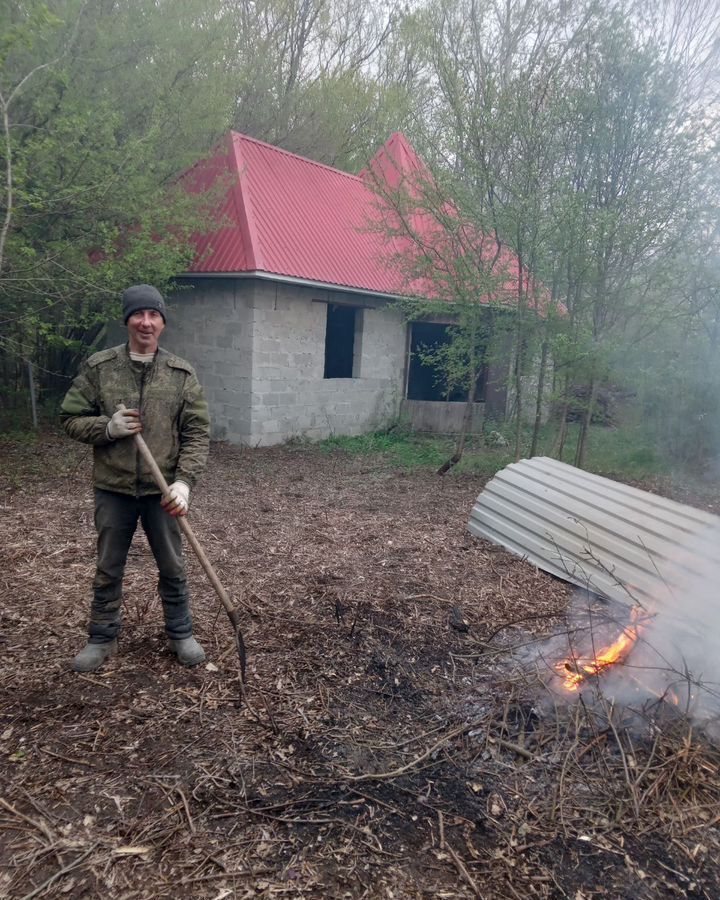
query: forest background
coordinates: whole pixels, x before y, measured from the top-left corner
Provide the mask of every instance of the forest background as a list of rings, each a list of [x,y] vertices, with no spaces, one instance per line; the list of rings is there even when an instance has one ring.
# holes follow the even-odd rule
[[[83,357],[99,342],[104,324],[117,313],[118,293],[126,284],[145,280],[165,289],[193,258],[188,237],[204,224],[208,209],[175,187],[175,177],[209,150],[229,128],[351,172],[358,172],[393,131],[404,131],[434,175],[421,203],[450,230],[459,219],[512,252],[534,279],[521,279],[510,327],[519,346],[513,389],[517,449],[523,421],[536,421],[529,452],[538,450],[540,396],[552,389],[554,452],[565,453],[569,420],[580,420],[572,461],[583,465],[590,423],[608,416],[608,398],[622,397],[623,422],[634,422],[643,443],[676,466],[708,471],[720,456],[720,168],[718,164],[720,18],[713,0],[619,0],[613,3],[559,0],[430,0],[409,4],[351,0],[3,0],[0,7],[0,417],[5,430],[20,423],[28,408],[28,360],[33,366],[41,399],[51,409]],[[474,254],[459,228],[453,233],[463,252],[441,261],[406,227],[413,249],[403,261],[409,280],[421,275],[435,279],[439,295],[454,300],[462,322],[444,368],[449,384],[473,377],[476,298],[492,285],[494,255]],[[538,317],[532,311],[539,290],[565,306],[565,314]],[[537,365],[531,393],[524,378],[530,357]]]

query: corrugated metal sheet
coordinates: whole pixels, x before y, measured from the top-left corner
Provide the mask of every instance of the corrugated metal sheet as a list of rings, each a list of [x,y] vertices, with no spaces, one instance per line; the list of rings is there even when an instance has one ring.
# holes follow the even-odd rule
[[[248,215],[255,227],[255,240],[258,268],[268,272],[332,284],[370,289],[382,293],[401,293],[399,273],[381,262],[388,254],[383,233],[370,229],[373,195],[366,183],[360,178],[256,141],[236,136],[245,176],[243,195]]]
[[[562,579],[627,604],[637,601],[654,609],[677,602],[684,585],[697,582],[708,571],[717,572],[720,565],[720,517],[587,472],[549,458],[539,457],[509,465],[493,478],[477,498],[467,526],[473,535],[489,539]]]

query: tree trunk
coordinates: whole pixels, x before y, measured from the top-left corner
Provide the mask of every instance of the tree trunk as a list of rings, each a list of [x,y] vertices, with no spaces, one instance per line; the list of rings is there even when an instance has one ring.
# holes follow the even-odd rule
[[[523,255],[522,244],[518,234],[517,251],[517,304],[516,355],[515,369],[516,393],[516,415],[515,444],[514,453],[516,463],[521,457],[522,415],[522,391],[523,345],[524,325],[523,316]]]
[[[542,343],[541,357],[537,393],[536,408],[531,447],[529,453],[530,459],[536,455],[542,416],[542,407],[548,352],[548,342],[545,338]]]
[[[522,399],[521,374],[521,354],[518,352],[516,364],[515,378],[516,382],[516,412],[515,443],[514,453],[515,457],[515,461],[519,461],[521,457],[522,418]]]
[[[567,419],[569,408],[569,393],[570,379],[566,374],[563,395],[563,400],[560,412],[559,423],[559,428],[555,452],[553,455],[560,461],[562,461],[565,443],[567,438],[568,426]]]
[[[471,384],[461,426],[461,430],[458,436],[455,449],[453,456],[449,459],[438,469],[436,474],[440,475],[444,475],[461,460],[469,431],[473,420],[477,381],[477,377],[474,377]]]
[[[12,159],[12,146],[10,136],[10,123],[8,113],[8,103],[2,98],[2,113],[3,125],[5,165],[5,213],[2,225],[0,229],[0,271],[3,265],[5,243],[9,232],[13,210],[13,182]]]
[[[583,413],[580,432],[578,439],[574,464],[577,468],[582,468],[584,464],[587,445],[587,441],[594,404],[597,393],[597,379],[593,373],[590,383],[590,391],[587,406]]]
[[[562,415],[558,437],[558,443],[555,455],[559,462],[563,459],[564,448],[568,430],[567,425],[567,418],[568,408],[566,404],[562,411]]]

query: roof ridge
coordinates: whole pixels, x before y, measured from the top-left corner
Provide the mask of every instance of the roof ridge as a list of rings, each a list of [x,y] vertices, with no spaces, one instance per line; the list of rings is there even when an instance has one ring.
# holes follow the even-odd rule
[[[248,141],[268,149],[312,165],[352,179],[362,181],[359,175],[347,172],[341,169],[328,165],[293,152],[231,129],[230,134],[232,139],[238,138],[244,141]]]
[[[244,230],[247,238],[247,245],[248,261],[253,268],[263,268],[263,256],[259,244],[258,233],[252,201],[247,182],[246,166],[242,157],[241,148],[237,145],[231,131],[230,148],[237,178],[233,191],[233,200],[236,210],[238,224],[243,231],[243,222],[245,226]]]

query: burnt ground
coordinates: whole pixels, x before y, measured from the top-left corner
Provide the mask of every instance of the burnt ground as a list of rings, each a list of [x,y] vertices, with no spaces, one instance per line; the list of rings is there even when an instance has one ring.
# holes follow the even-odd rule
[[[125,624],[118,657],[94,675],[73,674],[68,663],[83,642],[95,553],[88,449],[49,435],[36,444],[0,443],[0,502],[3,530],[0,560],[0,897],[213,898],[235,897],[502,898],[720,897],[718,753],[678,713],[659,702],[645,712],[643,731],[611,703],[573,703],[549,686],[541,671],[516,662],[533,642],[561,628],[570,588],[466,531],[466,520],[482,481],[393,469],[380,457],[354,457],[303,446],[254,451],[216,444],[190,519],[238,608],[248,648],[248,707],[240,706],[237,658],[224,612],[194,558],[189,560],[196,629],[210,663],[193,671],[179,668],[165,646],[151,558],[140,533],[133,545],[125,584]]]

